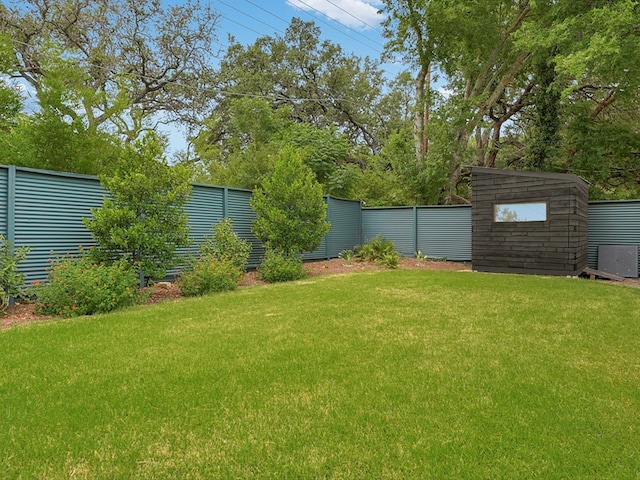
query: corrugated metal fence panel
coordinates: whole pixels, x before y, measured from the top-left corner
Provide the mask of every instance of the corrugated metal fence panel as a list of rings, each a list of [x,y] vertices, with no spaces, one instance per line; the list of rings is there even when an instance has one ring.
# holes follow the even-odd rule
[[[188,253],[195,254],[198,252],[198,247],[206,236],[212,236],[212,225],[218,222],[222,217],[224,188],[220,187],[196,184],[192,188],[191,197],[185,205],[184,210],[188,217],[188,225],[190,228],[190,236],[194,242],[187,248],[180,248],[176,251],[179,258],[177,266],[167,271],[166,277],[170,279],[175,277],[182,268]]]
[[[324,236],[319,246],[315,251],[311,252],[303,252],[303,260],[317,260],[326,259],[327,257],[326,250],[327,252],[327,245],[326,241],[328,236]]]
[[[327,239],[329,234],[324,236],[318,248],[312,252],[303,251],[303,260],[318,260],[327,258]],[[329,218],[329,211],[331,207],[329,204],[329,197],[324,196],[324,200],[327,205],[327,221]]]
[[[85,248],[95,245],[91,235],[82,222],[82,218],[91,218],[91,208],[101,206],[106,192],[95,177],[18,169],[16,173],[15,228],[15,246],[28,246],[32,249],[27,258],[20,266],[20,270],[25,273],[27,283],[37,280],[44,280],[47,275],[48,260],[56,255],[73,254],[78,253],[80,244]]]
[[[195,251],[204,238],[212,235],[212,226],[219,222],[223,217],[224,195],[225,188],[205,185],[194,185],[192,191],[191,197],[183,209],[188,216],[188,224],[191,229],[190,234],[194,241],[191,250]]]
[[[363,242],[375,237],[380,233],[387,239],[395,242],[395,248],[404,256],[414,256],[416,251],[415,238],[415,211],[413,207],[395,207],[393,208],[377,208],[363,209],[362,213],[363,231]]]
[[[335,258],[344,250],[351,250],[356,246],[362,243],[361,234],[361,202],[352,200],[348,200],[331,197],[327,197],[328,205],[328,221],[331,222],[331,229],[328,236],[327,255],[330,258]]]
[[[6,237],[7,235],[7,227],[8,205],[7,201],[8,191],[8,167],[0,166],[0,234]]]
[[[249,267],[255,267],[259,265],[264,254],[264,248],[261,242],[255,236],[252,232],[252,224],[256,214],[250,206],[249,202],[252,195],[252,191],[235,189],[228,189],[227,203],[226,208],[226,216],[232,219],[234,230],[239,237],[250,242],[252,246],[252,250],[249,260]]]
[[[462,205],[460,206],[436,206],[418,207],[417,212],[418,219],[417,228],[418,250],[429,257],[442,258],[455,261],[470,261],[472,244],[471,229],[471,205]]]
[[[597,268],[598,250],[599,245],[640,245],[640,200],[622,201],[590,202],[588,212],[588,262],[590,267]]]

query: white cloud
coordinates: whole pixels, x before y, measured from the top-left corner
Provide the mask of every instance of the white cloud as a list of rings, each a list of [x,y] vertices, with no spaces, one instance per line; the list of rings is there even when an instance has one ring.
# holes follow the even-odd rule
[[[298,9],[310,12],[320,12],[329,18],[351,28],[356,28],[364,30],[377,26],[383,17],[377,13],[379,8],[375,6],[379,2],[368,2],[361,0],[286,0],[287,4]]]

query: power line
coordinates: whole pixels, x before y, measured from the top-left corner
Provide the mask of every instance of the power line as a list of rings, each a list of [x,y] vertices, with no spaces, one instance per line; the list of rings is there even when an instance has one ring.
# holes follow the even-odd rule
[[[221,0],[218,0],[218,2],[238,12],[243,15],[264,25],[268,27],[273,29],[278,32],[284,34],[285,32],[276,27],[273,26],[245,12]],[[246,28],[251,29],[246,26],[232,20],[228,16],[222,15],[224,17],[229,20]],[[255,32],[252,28],[251,30]],[[260,33],[256,32],[257,33],[261,35]]]
[[[375,30],[378,28],[375,26],[370,25],[369,23],[362,19],[357,16],[354,15],[350,12],[344,9],[330,0],[324,0],[326,1],[337,8],[350,16],[355,19],[361,22],[365,25]]]
[[[328,26],[332,29],[349,38],[369,48],[379,54],[383,54],[381,50],[369,44],[365,43],[358,39],[340,30],[330,23],[326,21],[322,18],[310,12],[306,12],[311,15],[319,21]],[[302,0],[295,0],[304,5],[310,9],[322,15],[323,17],[326,16],[324,13],[312,6]],[[346,26],[345,27],[369,41],[372,41],[369,38],[352,29]]]
[[[257,8],[274,17],[282,21],[286,24],[287,24],[291,23],[287,20],[281,17],[266,9],[255,3],[250,0],[244,0],[248,3]]]

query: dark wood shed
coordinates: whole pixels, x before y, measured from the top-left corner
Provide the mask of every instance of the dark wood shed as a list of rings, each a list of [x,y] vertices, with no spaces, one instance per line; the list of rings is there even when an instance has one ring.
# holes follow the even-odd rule
[[[587,265],[588,229],[588,183],[576,175],[502,170],[475,166],[472,170],[472,267],[476,271],[560,275],[579,275]]]

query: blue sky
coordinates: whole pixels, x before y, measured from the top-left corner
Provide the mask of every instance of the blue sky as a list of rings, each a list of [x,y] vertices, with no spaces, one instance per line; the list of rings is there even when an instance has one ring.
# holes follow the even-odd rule
[[[226,45],[227,34],[232,34],[241,44],[249,44],[254,42],[257,37],[268,35],[283,35],[292,17],[297,17],[307,21],[314,21],[322,30],[322,37],[342,46],[345,51],[356,53],[361,56],[379,57],[383,49],[384,42],[380,35],[380,22],[383,17],[376,12],[381,8],[381,2],[359,0],[212,0],[210,5],[221,14],[219,26],[219,40]]]

